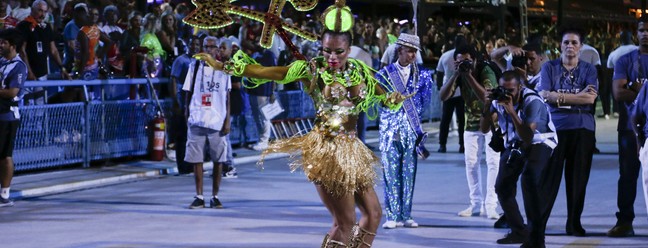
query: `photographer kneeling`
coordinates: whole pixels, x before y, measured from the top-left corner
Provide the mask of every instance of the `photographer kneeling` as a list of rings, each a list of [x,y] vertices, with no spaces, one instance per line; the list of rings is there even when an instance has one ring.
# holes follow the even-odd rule
[[[505,71],[502,76],[497,88],[490,90],[485,104],[491,108],[485,108],[480,123],[481,131],[486,132],[494,128],[493,120],[497,119],[503,132],[502,136],[494,134],[493,139],[489,145],[496,151],[501,151],[500,167],[495,187],[498,198],[512,232],[496,242],[501,244],[524,243],[521,247],[544,247],[544,232],[550,211],[548,207],[550,202],[546,195],[541,193],[549,178],[542,178],[548,166],[553,149],[557,144],[557,136],[548,110],[542,98],[534,90],[526,88],[521,82],[519,74],[514,71]],[[522,174],[521,183],[526,213],[529,226],[525,226],[515,198],[517,179]]]

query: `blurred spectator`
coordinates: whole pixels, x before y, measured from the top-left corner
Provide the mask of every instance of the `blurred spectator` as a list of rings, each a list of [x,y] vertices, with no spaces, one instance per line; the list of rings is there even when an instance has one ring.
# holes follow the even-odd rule
[[[126,59],[124,62],[126,74],[128,74],[132,77],[136,77],[139,66],[141,60],[141,56],[131,53],[133,48],[139,47],[140,41],[141,27],[142,19],[142,15],[139,11],[135,11],[130,14],[128,21],[128,26],[127,31],[123,33],[123,37],[121,41],[119,46],[120,52]]]
[[[101,32],[93,20],[94,17],[81,14],[78,25],[81,26],[80,31],[77,36],[77,40],[75,50],[75,65],[73,70],[77,75],[78,78],[85,80],[93,80],[98,78],[99,74],[99,62],[101,57],[100,54],[103,54],[103,49],[99,49],[99,41],[103,42],[105,48],[112,46],[112,42],[108,36]],[[95,99],[99,97],[101,92],[97,86],[90,96],[91,99]],[[98,15],[98,9],[96,14]]]
[[[272,125],[270,119],[265,118],[261,110],[261,107],[274,102],[274,92],[275,84],[274,82],[270,82],[251,89],[247,89],[247,93],[251,96],[250,101],[251,110],[256,123],[259,136],[259,140],[257,144],[251,148],[259,151],[267,148],[271,132]],[[269,50],[263,49],[257,44],[250,40],[245,40],[242,45],[243,51],[262,65],[265,66],[276,66],[274,55]],[[245,86],[245,77],[242,82]]]
[[[167,13],[162,16],[161,29],[155,33],[162,47],[166,53],[168,58],[166,62],[167,64],[171,64],[172,62],[179,54],[178,48],[175,46],[181,42],[176,42],[178,38],[177,33],[177,21],[173,13]]]
[[[116,22],[119,15],[118,9],[114,5],[110,5],[105,8],[103,12],[104,20],[104,25],[99,29],[104,33],[108,35],[113,43],[113,45],[108,49],[107,54],[107,62],[110,67],[110,71],[118,75],[123,75],[124,63],[123,58],[120,53],[118,45],[121,40],[123,36],[123,32],[122,28],[118,26]]]
[[[177,23],[177,36],[181,39],[188,43],[189,39],[189,38],[192,34],[193,28],[190,26],[185,24],[182,20],[185,17],[189,14],[189,9],[186,4],[187,3],[181,3],[176,6],[175,12],[175,16]]]
[[[143,27],[142,34],[140,42],[140,46],[148,48],[148,52],[142,70],[142,75],[150,75],[151,77],[155,77],[159,75],[163,72],[163,62],[166,57],[166,53],[161,44],[156,34],[160,29],[160,21],[158,17],[154,13],[146,14],[143,20]]]
[[[181,55],[174,60],[171,71],[171,88],[173,103],[173,110],[174,121],[172,126],[175,130],[175,139],[176,161],[179,174],[187,174],[193,172],[193,166],[184,160],[186,148],[187,134],[187,121],[182,113],[182,109],[185,109],[183,84],[187,75],[190,64],[194,63],[195,59],[192,58],[193,55],[201,51],[201,39],[193,35],[189,44],[188,52]],[[190,72],[196,74],[197,70]],[[197,75],[192,75],[194,79]]]
[[[18,20],[11,16],[9,11],[8,10],[9,6],[7,1],[3,1],[1,2],[0,3],[0,30],[12,28],[15,28],[18,22]]]
[[[71,15],[73,19],[66,24],[63,33],[64,41],[64,62],[65,68],[71,70],[73,66],[74,56],[74,50],[76,46],[76,40],[80,27],[76,24],[82,21],[78,19],[86,15],[89,11],[87,5],[83,3],[75,4]]]
[[[70,79],[70,77],[63,66],[62,61],[54,40],[55,35],[52,30],[49,24],[44,23],[45,15],[48,10],[48,4],[43,0],[36,0],[32,5],[32,9],[31,14],[18,24],[17,29],[21,31],[25,39],[25,42],[20,50],[21,57],[27,65],[28,71],[27,79],[43,81],[48,79],[49,66],[46,57],[49,56],[61,69],[61,77]],[[24,98],[26,104],[45,104],[45,90],[41,87],[26,89],[26,94]]]
[[[12,9],[11,14],[11,16],[15,18],[19,21],[22,21],[30,15],[31,10],[30,5],[29,5],[31,1],[29,0],[21,0],[20,3],[19,7],[17,8]]]

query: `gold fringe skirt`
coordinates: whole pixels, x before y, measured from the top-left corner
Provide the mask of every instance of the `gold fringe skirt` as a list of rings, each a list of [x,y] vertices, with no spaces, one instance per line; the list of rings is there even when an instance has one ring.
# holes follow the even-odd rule
[[[317,127],[305,135],[278,140],[271,142],[268,148],[262,152],[260,163],[262,165],[264,157],[270,153],[289,153],[292,160],[290,166],[292,171],[302,168],[310,181],[321,185],[335,196],[362,192],[369,187],[373,187],[376,176],[376,167],[380,162],[379,158],[356,137],[355,132],[344,133],[333,135],[320,130]]]

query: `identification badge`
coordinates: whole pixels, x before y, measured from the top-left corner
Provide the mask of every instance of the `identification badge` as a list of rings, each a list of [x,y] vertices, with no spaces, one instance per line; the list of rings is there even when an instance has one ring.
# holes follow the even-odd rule
[[[211,106],[212,96],[212,94],[210,93],[203,93],[202,96],[202,106],[209,107]]]
[[[39,42],[36,42],[37,52],[39,53],[43,53],[43,45],[41,41],[37,41]]]

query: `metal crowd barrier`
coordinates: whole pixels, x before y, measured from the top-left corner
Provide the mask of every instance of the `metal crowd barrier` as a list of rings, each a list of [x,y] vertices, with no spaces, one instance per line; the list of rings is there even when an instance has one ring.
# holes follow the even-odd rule
[[[16,171],[20,171],[56,167],[81,163],[86,168],[91,161],[129,156],[140,156],[148,153],[149,135],[148,125],[156,113],[156,106],[151,99],[137,99],[135,100],[104,100],[84,102],[24,106],[20,106],[21,123],[15,144],[14,159]],[[314,118],[315,110],[312,100],[302,91],[283,91],[277,93],[277,98],[286,111],[272,120],[276,123],[285,120],[297,121],[307,128],[309,123],[302,121]],[[145,78],[137,79],[119,79],[86,81],[76,80],[27,81],[26,87],[85,86],[101,86],[102,95],[106,95],[105,86],[117,86],[124,87],[134,84],[148,84]],[[234,144],[257,141],[258,137],[253,117],[248,113],[240,119],[232,119],[232,131],[229,139]],[[432,103],[424,115],[424,119],[430,120],[441,117],[441,103],[438,98],[438,93],[434,88],[432,96]],[[167,118],[167,123],[170,123],[172,101],[169,99],[161,100],[161,104]],[[167,83],[168,79],[154,78],[153,83]]]

